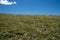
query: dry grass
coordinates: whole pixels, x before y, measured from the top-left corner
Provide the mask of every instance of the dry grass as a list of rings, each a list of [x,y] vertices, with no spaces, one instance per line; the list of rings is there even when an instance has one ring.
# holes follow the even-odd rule
[[[0,14],[0,40],[60,40],[60,16],[48,15],[19,15],[5,14]]]

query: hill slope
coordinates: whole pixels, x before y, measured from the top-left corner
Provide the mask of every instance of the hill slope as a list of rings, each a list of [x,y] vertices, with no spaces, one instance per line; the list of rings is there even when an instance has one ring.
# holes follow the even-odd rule
[[[60,40],[60,16],[44,15],[20,15],[6,14],[0,14],[0,40]]]

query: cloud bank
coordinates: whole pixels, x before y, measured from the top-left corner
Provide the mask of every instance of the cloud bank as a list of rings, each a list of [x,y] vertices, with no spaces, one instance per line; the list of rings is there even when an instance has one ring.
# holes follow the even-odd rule
[[[10,2],[7,0],[0,0],[0,4],[7,5],[9,5],[16,4],[15,0],[14,2]]]

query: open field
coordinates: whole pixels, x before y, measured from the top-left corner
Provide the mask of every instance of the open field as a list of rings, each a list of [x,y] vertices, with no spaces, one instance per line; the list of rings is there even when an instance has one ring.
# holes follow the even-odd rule
[[[11,14],[0,14],[0,40],[60,40],[60,16],[52,15],[25,15]]]

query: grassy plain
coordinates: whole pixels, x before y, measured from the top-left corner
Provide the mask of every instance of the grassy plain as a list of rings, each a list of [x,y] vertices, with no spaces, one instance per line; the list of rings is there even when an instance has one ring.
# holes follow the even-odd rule
[[[56,15],[24,15],[20,14],[22,15],[18,14],[20,15],[16,14],[0,14],[0,40],[60,40],[60,16]]]

